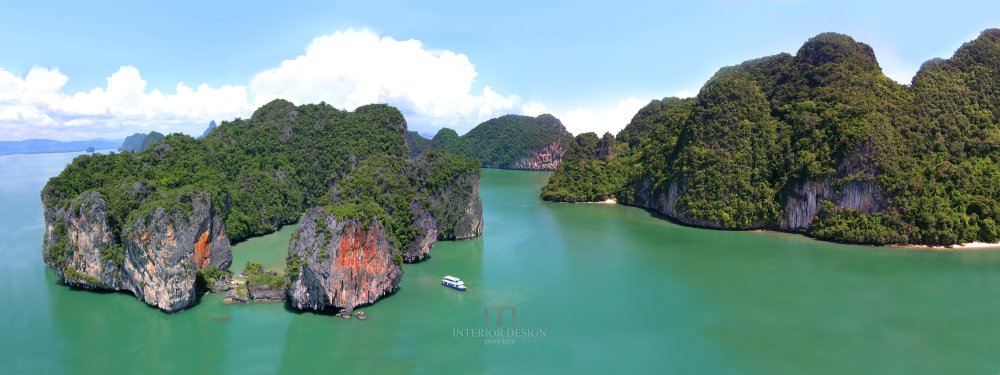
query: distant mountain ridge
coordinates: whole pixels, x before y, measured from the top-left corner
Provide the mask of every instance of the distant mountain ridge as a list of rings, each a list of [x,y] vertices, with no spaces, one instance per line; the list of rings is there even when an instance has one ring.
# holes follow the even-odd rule
[[[96,139],[76,141],[60,141],[44,139],[30,139],[18,141],[0,141],[0,155],[31,153],[47,153],[66,152],[85,151],[92,146],[95,150],[110,149],[114,149],[118,148],[122,141],[121,139]]]
[[[128,151],[137,152],[142,151],[148,148],[153,144],[165,138],[164,135],[154,131],[147,134],[143,133],[136,133],[128,137],[123,141],[118,149],[120,151]]]
[[[567,131],[559,119],[549,114],[543,114],[536,117],[517,115],[506,115],[483,122],[461,137],[453,129],[443,128],[431,139],[427,139],[412,131],[407,133],[407,143],[412,154],[416,155],[429,148],[439,149],[474,158],[480,161],[482,167],[490,168],[532,170],[554,170],[561,161],[564,151],[574,137]]]

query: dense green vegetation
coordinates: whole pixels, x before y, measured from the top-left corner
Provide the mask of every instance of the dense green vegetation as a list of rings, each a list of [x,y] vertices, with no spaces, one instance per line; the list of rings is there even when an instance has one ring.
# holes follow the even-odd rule
[[[201,291],[208,291],[217,281],[228,278],[231,274],[230,271],[224,269],[220,269],[213,265],[206,265],[205,267],[198,270],[196,277],[196,290]]]
[[[61,268],[65,268],[68,258],[75,251],[71,246],[69,242],[66,223],[60,218],[55,221],[52,233],[52,246],[46,249],[43,255],[47,262]]]
[[[84,155],[77,158],[58,176],[51,179],[43,191],[44,198],[58,206],[61,202],[66,205],[83,192],[97,191],[108,203],[114,233],[120,234],[121,224],[129,221],[130,215],[142,215],[157,207],[190,207],[190,197],[199,192],[210,193],[215,208],[224,218],[228,236],[235,241],[275,231],[279,226],[296,221],[301,213],[317,202],[334,182],[341,179],[372,154],[405,156],[407,152],[402,136],[406,122],[396,108],[383,105],[362,106],[353,112],[340,111],[326,104],[309,104],[296,107],[287,101],[277,100],[258,109],[251,118],[225,122],[200,141],[182,134],[172,134],[146,151],[101,155]]]
[[[260,263],[248,262],[245,267],[243,274],[246,278],[247,287],[262,286],[267,286],[273,289],[279,290],[285,288],[286,277],[273,272],[266,272]]]
[[[330,194],[321,199],[321,204],[338,217],[350,217],[363,220],[366,225],[377,216],[385,227],[388,238],[398,249],[415,240],[419,232],[414,222],[419,211],[428,212],[443,222],[451,222],[449,215],[463,211],[455,207],[449,207],[431,204],[431,196],[441,196],[446,186],[456,182],[460,175],[478,175],[478,163],[470,158],[457,156],[440,150],[430,149],[414,159],[409,160],[394,156],[376,155],[363,162],[350,174],[336,183]]]
[[[406,134],[407,145],[409,149],[412,156],[416,156],[421,154],[426,150],[433,148],[433,144],[432,140],[425,138],[418,133],[414,131],[408,131]]]
[[[612,148],[614,144],[614,137],[608,132],[600,139],[595,133],[589,132],[578,135],[569,145],[564,156],[563,162],[557,169],[558,173],[554,174],[547,185],[542,188],[542,198],[549,200],[572,202],[591,201],[601,201],[616,197],[624,186],[624,175],[620,172],[626,169],[621,164],[624,158],[610,157],[616,153]]]
[[[224,220],[227,235],[234,241],[272,232],[282,226],[296,221],[307,208],[323,204],[339,210],[350,210],[347,203],[368,207],[371,215],[380,217],[389,229],[396,244],[404,244],[413,238],[411,200],[418,202],[429,200],[426,192],[438,184],[442,174],[453,178],[457,172],[478,175],[478,168],[474,160],[434,151],[428,156],[444,161],[425,171],[427,165],[408,161],[408,151],[404,139],[407,124],[399,111],[387,105],[369,105],[360,107],[353,112],[342,111],[325,104],[294,105],[288,101],[276,100],[256,110],[251,118],[224,122],[201,140],[180,134],[169,135],[145,151],[77,157],[59,176],[50,179],[42,193],[47,206],[74,210],[81,193],[96,191],[107,203],[109,220],[115,241],[120,243],[124,223],[133,223],[160,207],[185,214],[192,212],[192,197],[207,194],[211,199],[213,208]],[[64,259],[60,236],[49,255],[56,261]],[[112,252],[108,255],[117,261],[117,255]]]
[[[516,115],[507,115],[489,120],[480,124],[461,137],[453,129],[443,128],[429,141],[415,133],[409,134],[408,139],[414,154],[431,147],[470,157],[480,161],[483,167],[498,168],[510,168],[517,160],[530,156],[532,152],[538,151],[551,144],[558,143],[565,147],[571,142],[572,136],[558,119],[548,113],[535,117]]]
[[[997,242],[1000,238],[1000,120],[994,116],[1000,108],[1000,30],[986,30],[978,39],[962,46],[950,60],[930,60],[919,70],[910,87],[898,84],[884,76],[870,47],[841,34],[825,33],[812,38],[794,55],[780,54],[721,69],[693,99],[668,98],[651,102],[611,141],[612,154],[588,152],[596,142],[596,134],[580,135],[542,193],[544,199],[563,201],[594,201],[613,197],[627,203],[668,211],[680,220],[691,224],[730,228],[782,228],[787,204],[797,189],[810,183],[833,185],[834,202],[825,199],[806,233],[828,240],[874,244],[907,243],[942,245],[978,241]],[[837,201],[846,187],[873,186],[875,193],[856,193],[875,203],[860,204],[858,199]]]

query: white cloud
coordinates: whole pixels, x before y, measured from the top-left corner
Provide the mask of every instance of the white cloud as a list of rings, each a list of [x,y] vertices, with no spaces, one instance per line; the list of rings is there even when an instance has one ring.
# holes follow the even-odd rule
[[[380,37],[369,30],[348,30],[314,39],[304,54],[281,62],[279,66],[256,74],[250,85],[257,106],[277,98],[283,98],[298,104],[324,101],[337,107],[351,110],[361,105],[373,103],[388,103],[399,108],[406,116],[412,130],[429,131],[441,126],[455,127],[460,133],[491,117],[517,110],[521,100],[517,95],[502,95],[486,85],[476,93],[472,88],[477,74],[475,68],[466,55],[445,50],[429,50],[418,40],[397,40],[386,36]]]
[[[107,86],[70,94],[62,92],[63,87],[70,78],[57,69],[34,67],[23,78],[0,68],[0,139],[48,138],[65,140],[98,137],[121,137],[137,131],[185,132],[191,134],[199,134],[211,119],[227,119],[242,115],[251,110],[247,103],[247,90],[241,86],[227,86],[213,88],[203,84],[193,89],[181,83],[177,84],[174,93],[168,94],[157,90],[147,91],[146,82],[135,67],[124,66],[107,78]]]
[[[398,40],[369,31],[349,29],[314,39],[301,55],[286,60],[249,78],[249,83],[213,87],[206,84],[191,86],[180,82],[169,92],[149,87],[135,66],[123,66],[107,78],[106,85],[81,92],[64,92],[69,77],[56,68],[34,67],[22,76],[0,68],[0,139],[50,138],[63,140],[102,137],[123,137],[134,132],[182,132],[198,136],[210,120],[223,120],[249,116],[254,109],[276,98],[287,99],[297,104],[325,102],[347,111],[368,103],[390,103],[404,113],[412,130],[431,134],[444,125],[463,133],[480,122],[508,113],[520,113],[534,116],[552,111],[540,102],[526,102],[516,95],[499,93],[488,85],[476,84],[476,68],[466,55],[452,51],[430,49],[418,40]],[[622,129],[645,102],[634,98],[627,98],[608,108],[578,108],[556,114],[572,133],[615,131]]]
[[[600,135],[607,131],[615,134],[627,125],[635,114],[649,102],[632,97],[620,100],[616,105],[610,107],[594,109],[578,108],[556,115],[560,119],[569,131],[575,135],[586,132],[594,132]]]
[[[531,102],[521,105],[521,114],[529,116],[537,116],[543,114],[547,112],[546,106],[541,103],[537,102]]]
[[[697,93],[696,91],[692,91],[690,90],[684,89],[673,94],[672,96],[679,98],[689,98],[694,97]]]

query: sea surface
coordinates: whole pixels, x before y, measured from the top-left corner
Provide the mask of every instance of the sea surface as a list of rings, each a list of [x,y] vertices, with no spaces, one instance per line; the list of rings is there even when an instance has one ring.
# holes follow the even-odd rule
[[[346,320],[321,314],[293,312],[281,303],[223,305],[221,295],[206,295],[196,307],[168,315],[124,293],[80,291],[64,286],[41,260],[43,222],[39,192],[48,178],[57,174],[77,153],[0,156],[0,374],[129,374],[414,373],[441,374],[509,373],[854,374],[1000,374],[1000,252],[991,250],[955,252],[875,248],[829,244],[790,234],[702,230],[675,225],[640,209],[615,205],[545,203],[536,198],[549,173],[483,170],[481,184],[485,225],[484,236],[473,240],[437,243],[428,262],[407,265],[398,292],[364,309],[368,320]],[[293,227],[234,246],[234,271],[240,271],[248,260],[261,262],[268,268],[281,269]],[[470,288],[462,293],[440,286],[443,275],[460,276]]]

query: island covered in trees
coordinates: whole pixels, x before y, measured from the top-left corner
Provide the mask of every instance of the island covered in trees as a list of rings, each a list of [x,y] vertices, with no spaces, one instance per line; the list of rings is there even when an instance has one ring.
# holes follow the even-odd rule
[[[898,84],[884,75],[871,48],[843,34],[823,33],[807,41],[795,55],[779,54],[720,69],[693,98],[654,100],[640,110],[618,135],[578,134],[541,194],[545,200],[575,202],[615,199],[620,203],[648,208],[687,225],[727,229],[773,229],[801,232],[820,239],[847,243],[949,245],[973,242],[997,243],[1000,233],[1000,30],[992,29],[960,47],[950,59],[933,59],[922,65],[910,85]]]
[[[483,122],[461,137],[453,129],[443,128],[431,139],[424,138],[415,132],[408,132],[407,139],[412,152],[416,153],[429,148],[436,148],[460,155],[468,156],[480,161],[482,167],[491,168],[529,170],[554,170],[562,160],[565,149],[573,138],[559,119],[549,114],[543,114],[536,117],[517,115],[506,115]]]
[[[79,156],[57,176],[50,179],[41,193],[45,220],[43,259],[67,284],[81,288],[128,291],[147,303],[170,313],[194,305],[201,290],[224,278],[232,260],[230,243],[276,231],[283,225],[302,222],[290,245],[286,272],[282,278],[269,277],[267,285],[287,295],[295,307],[306,309],[350,309],[371,303],[395,289],[403,275],[403,263],[423,260],[438,239],[467,239],[482,233],[482,209],[479,194],[479,165],[475,160],[433,149],[411,156],[405,141],[406,121],[398,109],[385,105],[366,105],[348,113],[323,103],[296,106],[284,100],[276,100],[256,110],[251,118],[224,122],[199,140],[183,134],[171,134],[139,151]]]

